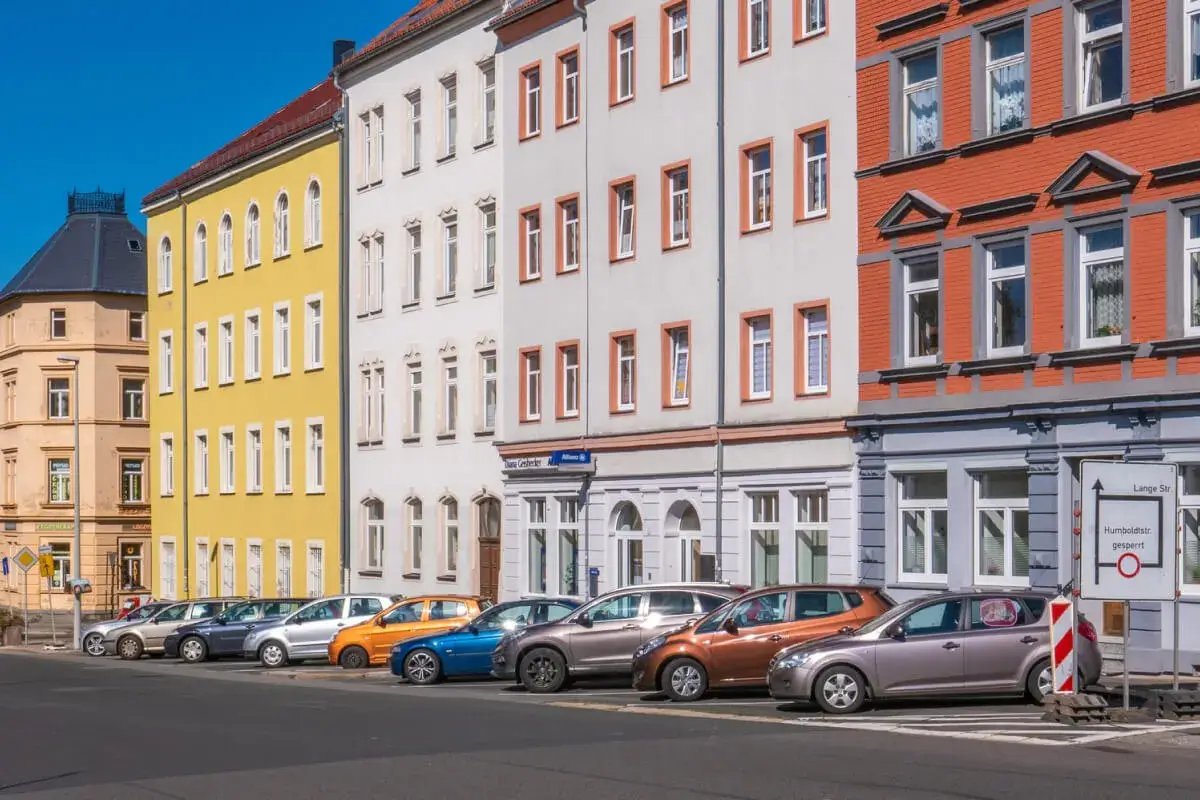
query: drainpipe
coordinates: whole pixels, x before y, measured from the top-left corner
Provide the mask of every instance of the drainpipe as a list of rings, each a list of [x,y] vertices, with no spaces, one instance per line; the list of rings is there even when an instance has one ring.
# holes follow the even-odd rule
[[[349,201],[349,153],[346,130],[349,108],[348,94],[339,82],[339,76],[335,68],[332,80],[342,99],[342,106],[334,120],[334,126],[338,133],[339,157],[339,206],[338,337],[339,421],[340,562],[343,592],[351,592],[350,525],[350,465],[348,381],[349,376],[349,221],[347,210]]]
[[[181,360],[180,382],[178,388],[181,399],[181,426],[182,430],[180,454],[181,460],[180,476],[182,525],[181,533],[182,547],[183,579],[182,583],[183,599],[190,599],[189,482],[189,446],[188,409],[189,395],[188,372],[188,296],[189,284],[188,267],[187,202],[183,200],[181,191],[176,190],[176,199],[181,203],[181,334],[177,347]]]
[[[590,390],[591,359],[590,355],[590,275],[591,271],[590,226],[586,221],[582,238],[584,254],[585,290],[585,333],[583,339],[585,343],[584,385]],[[593,597],[590,569],[590,521],[588,495],[590,476],[585,476],[580,489],[579,498],[583,513],[584,597],[589,600]],[[584,220],[590,219],[589,144],[589,114],[581,112],[584,143],[584,184],[582,216]],[[584,0],[572,0],[574,11],[580,18],[583,34],[580,47],[583,63],[588,65],[589,52],[587,46],[588,19],[586,10],[583,6]],[[590,403],[584,400],[581,411],[584,426],[583,443],[587,442],[590,420]],[[590,95],[588,80],[589,70],[583,69],[582,74],[585,105]],[[577,576],[576,592],[580,589]]]
[[[722,537],[723,529],[723,444],[721,430],[725,422],[726,388],[726,309],[725,283],[726,263],[726,182],[725,147],[725,0],[717,0],[717,118],[716,123],[717,145],[717,321],[717,405],[714,479],[716,504],[715,535],[715,578],[720,581],[723,577]]]

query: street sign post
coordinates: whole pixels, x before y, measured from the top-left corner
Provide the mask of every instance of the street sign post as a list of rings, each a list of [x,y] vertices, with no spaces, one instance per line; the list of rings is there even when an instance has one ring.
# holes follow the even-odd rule
[[[28,577],[27,573],[40,562],[38,557],[29,547],[23,547],[13,558],[13,562],[20,568],[23,574],[22,584],[23,588],[24,644],[28,645]]]

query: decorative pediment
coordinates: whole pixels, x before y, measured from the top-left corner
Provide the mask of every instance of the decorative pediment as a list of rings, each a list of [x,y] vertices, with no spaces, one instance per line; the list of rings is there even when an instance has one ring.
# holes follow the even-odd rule
[[[875,225],[884,236],[892,236],[921,231],[945,228],[953,212],[919,190],[908,190],[899,199]]]
[[[421,224],[421,219],[419,216],[413,215],[404,220],[402,224],[404,228],[411,230],[415,228],[419,228]]]
[[[496,204],[496,199],[494,194],[490,194],[478,198],[475,202],[475,204],[478,208],[483,209]]]
[[[440,345],[437,352],[443,357],[453,357],[457,355],[458,350],[456,344],[449,340],[444,340]]]
[[[1131,191],[1141,177],[1141,173],[1097,150],[1091,150],[1084,153],[1045,190],[1055,202],[1065,202],[1104,195]]]
[[[881,38],[890,36],[935,22],[941,21],[949,13],[950,2],[939,2],[903,15],[878,23],[876,28]]]
[[[403,356],[404,361],[411,363],[415,363],[421,361],[420,347],[414,344],[409,346]]]
[[[449,206],[439,211],[438,216],[444,221],[454,220],[457,216],[457,210],[455,206]]]
[[[496,342],[495,338],[486,334],[482,334],[475,342],[475,348],[479,351],[483,351],[494,350],[496,346]]]

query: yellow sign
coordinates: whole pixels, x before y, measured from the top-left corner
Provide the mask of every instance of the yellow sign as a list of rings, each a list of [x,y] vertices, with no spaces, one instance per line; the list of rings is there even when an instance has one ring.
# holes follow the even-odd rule
[[[43,578],[52,578],[55,570],[53,556],[49,554],[43,554],[38,557],[40,568],[40,576]]]
[[[39,558],[34,552],[27,547],[23,547],[12,560],[23,570],[27,572],[34,566],[39,563]]]

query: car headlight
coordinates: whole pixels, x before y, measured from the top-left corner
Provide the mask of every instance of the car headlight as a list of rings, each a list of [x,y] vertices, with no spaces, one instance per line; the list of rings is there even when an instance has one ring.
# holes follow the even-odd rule
[[[641,645],[633,654],[633,659],[636,660],[643,657],[664,645],[667,640],[667,636],[661,635],[649,640]]]
[[[810,652],[798,652],[787,656],[778,662],[775,668],[786,670],[794,669],[802,666],[812,658],[813,654]]]

